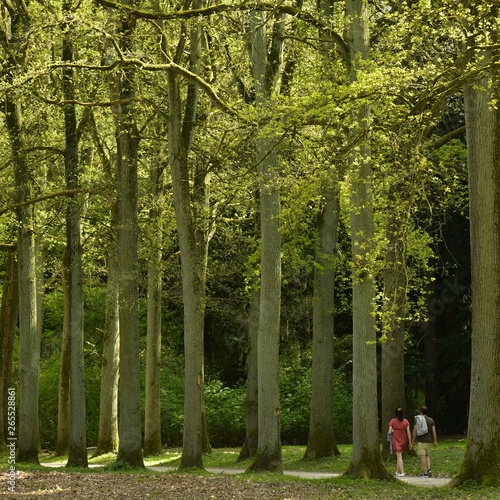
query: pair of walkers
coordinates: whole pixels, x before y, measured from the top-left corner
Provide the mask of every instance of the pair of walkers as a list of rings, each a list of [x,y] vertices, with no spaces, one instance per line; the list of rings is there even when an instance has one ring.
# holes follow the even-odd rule
[[[437,447],[437,437],[434,420],[427,416],[428,410],[426,406],[421,406],[419,410],[420,414],[416,416],[413,429],[413,435],[410,434],[410,424],[408,420],[404,418],[404,414],[402,408],[396,409],[396,417],[389,422],[389,428],[388,433],[391,439],[391,445],[397,457],[397,467],[396,476],[400,477],[404,476],[404,468],[402,454],[405,449],[412,449],[415,443],[417,443],[417,451],[421,459],[424,477],[430,477],[432,474],[430,460],[430,449],[431,443],[434,443],[434,447]]]

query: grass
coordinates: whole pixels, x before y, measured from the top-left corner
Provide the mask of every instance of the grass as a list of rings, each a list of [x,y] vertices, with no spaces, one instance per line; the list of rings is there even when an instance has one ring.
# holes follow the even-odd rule
[[[352,445],[339,445],[340,456],[316,460],[304,459],[305,447],[301,446],[283,446],[283,469],[288,470],[294,470],[318,472],[327,471],[341,473],[345,472],[350,465]],[[465,440],[442,441],[436,450],[432,450],[431,463],[434,475],[440,477],[452,477],[456,472],[462,460],[465,447]],[[246,469],[251,463],[251,459],[237,462],[239,449],[226,448],[222,449],[215,449],[211,454],[204,454],[203,461],[205,467],[230,468]],[[163,455],[156,457],[150,457],[146,459],[147,465],[162,465],[176,467],[180,466],[181,449],[167,450]],[[406,455],[404,459],[405,465],[405,472],[410,475],[418,475],[422,473],[419,457]],[[395,469],[395,456],[391,456],[387,465],[390,470]]]
[[[311,481],[329,491],[339,491],[329,498],[338,499],[381,500],[385,499],[404,500],[420,499],[433,500],[440,499],[463,500],[481,500],[498,499],[500,495],[499,489],[478,489],[473,487],[457,490],[450,490],[446,488],[421,488],[404,484],[386,484],[381,482],[356,480],[342,477],[331,479],[321,479],[307,480],[272,474],[252,475],[244,475],[244,481]],[[348,445],[339,445],[341,456],[317,460],[303,459],[305,446],[283,446],[283,469],[288,470],[297,470],[321,472],[325,471],[341,473],[345,472],[350,464],[352,447]],[[433,474],[438,477],[452,477],[456,472],[463,458],[465,447],[465,440],[442,440],[437,449],[431,452]],[[252,460],[237,462],[239,449],[229,448],[221,448],[203,456],[204,467],[247,469]],[[180,465],[181,449],[170,449],[158,456],[145,458],[146,466],[161,465],[176,468]],[[89,464],[107,465],[107,467],[92,468],[92,472],[111,472],[138,473],[141,471],[127,469],[119,470],[115,467],[116,457],[113,453],[91,459],[92,448],[89,452]],[[418,475],[422,473],[419,456],[404,456],[405,472],[409,475]],[[65,463],[68,457],[56,457],[49,453],[42,453],[39,460],[44,463]],[[0,455],[0,471],[7,470],[7,455],[3,451]],[[47,468],[17,463],[19,470],[34,470]],[[392,456],[387,465],[391,472],[396,466]],[[74,469],[64,468],[66,473]],[[241,476],[233,478],[238,481]]]
[[[345,472],[350,464],[352,445],[339,445],[340,456],[315,460],[309,459],[304,459],[305,447],[301,446],[283,446],[282,450],[283,460],[283,469],[288,470],[294,470],[318,472],[326,471],[340,473]],[[452,441],[441,441],[437,449],[432,451],[431,460],[434,475],[440,477],[452,477],[456,472],[461,462],[465,448],[465,440],[456,440]],[[203,456],[204,467],[247,469],[251,463],[251,459],[237,462],[240,449],[232,448],[219,448]],[[167,449],[162,455],[144,458],[145,466],[154,466],[159,465],[177,468],[180,464],[182,450],[179,448]],[[94,450],[89,448],[89,465],[107,465],[110,470],[116,461],[116,455],[112,453],[92,458],[92,454]],[[422,473],[419,456],[404,456],[405,472],[409,475],[418,475]],[[57,456],[49,452],[44,452],[39,455],[40,462],[51,464],[65,464],[68,456]],[[7,454],[3,451],[0,455],[0,468],[5,468],[7,464]],[[390,471],[395,467],[395,457],[391,456],[387,464]],[[37,467],[24,464],[18,464],[19,468],[28,467]]]

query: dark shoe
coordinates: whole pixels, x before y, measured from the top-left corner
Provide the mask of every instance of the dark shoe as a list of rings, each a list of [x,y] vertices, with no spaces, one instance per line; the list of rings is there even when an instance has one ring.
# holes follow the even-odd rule
[[[432,477],[432,471],[430,469],[427,471],[427,475],[428,477]]]
[[[422,477],[424,477],[428,478],[429,476],[429,474],[428,473],[424,473],[423,475],[422,473]]]

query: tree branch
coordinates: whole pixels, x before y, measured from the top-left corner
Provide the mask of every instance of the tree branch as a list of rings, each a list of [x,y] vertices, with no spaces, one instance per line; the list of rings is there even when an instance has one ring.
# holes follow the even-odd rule
[[[201,16],[209,16],[217,13],[254,10],[273,11],[279,13],[286,14],[299,19],[323,31],[326,31],[334,40],[337,45],[340,54],[346,61],[348,56],[348,47],[341,35],[333,31],[327,24],[310,13],[299,8],[292,6],[261,2],[255,2],[245,1],[234,4],[217,4],[198,9],[192,9],[170,12],[154,12],[139,10],[127,5],[110,0],[96,0],[100,5],[118,10],[128,14],[131,18],[138,19],[161,20],[186,19]]]
[[[55,63],[50,66],[51,70],[70,66],[77,68],[93,70],[103,70],[108,71],[113,69],[118,66],[134,65],[141,69],[149,71],[172,71],[184,77],[199,86],[210,98],[218,108],[232,116],[244,121],[248,121],[241,116],[234,110],[229,107],[217,94],[210,84],[199,76],[185,68],[175,63],[159,64],[149,64],[137,59],[125,59],[115,61],[108,65],[92,65],[77,63]],[[111,103],[105,105],[112,105],[120,102],[114,101]],[[58,101],[54,104],[64,104],[65,102]],[[134,98],[134,100],[140,100],[140,98]],[[86,104],[91,106],[91,103]]]
[[[95,194],[99,195],[104,198],[109,202],[111,202],[111,197],[107,193],[85,189],[75,189],[73,190],[67,190],[46,195],[31,199],[25,202],[13,204],[2,209],[0,209],[0,216],[8,212],[24,206],[32,205],[33,204],[50,199],[82,193]]]
[[[15,251],[16,249],[16,245],[15,243],[13,244],[0,244],[0,251],[4,252]]]
[[[466,126],[464,125],[454,130],[430,143],[425,146],[425,149],[430,150],[435,150],[439,148],[450,141],[464,134],[466,130]]]

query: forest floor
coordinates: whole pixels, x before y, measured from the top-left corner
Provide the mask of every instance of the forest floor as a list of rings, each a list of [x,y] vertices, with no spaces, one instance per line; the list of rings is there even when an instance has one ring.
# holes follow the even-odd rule
[[[94,449],[89,448],[89,470],[65,467],[66,457],[57,457],[49,451],[40,454],[41,465],[17,464],[12,488],[7,455],[0,453],[0,500],[43,500],[50,498],[65,500],[91,499],[116,500],[142,500],[157,499],[182,500],[500,500],[500,488],[479,488],[472,483],[461,489],[449,489],[447,485],[462,461],[465,445],[463,439],[442,439],[439,446],[433,453],[435,477],[427,478],[419,476],[421,469],[419,457],[410,454],[405,457],[406,476],[392,482],[359,480],[343,476],[351,460],[351,444],[339,445],[341,455],[318,460],[304,460],[304,446],[283,446],[283,458],[284,474],[261,473],[245,473],[252,460],[238,462],[239,448],[221,448],[204,455],[205,470],[178,471],[183,449],[169,448],[157,456],[147,458],[145,470],[117,466],[115,453],[93,457]],[[395,461],[388,460],[388,470],[395,470]]]
[[[8,484],[9,476],[5,473],[0,475],[0,499],[18,499],[41,500],[54,497],[63,500],[72,499],[138,500],[155,499],[182,500],[296,500],[361,498],[354,491],[358,488],[353,484],[324,480],[339,474],[298,471],[287,471],[285,475],[294,477],[282,478],[274,480],[268,475],[262,480],[257,480],[254,474],[250,479],[236,474],[243,471],[208,468],[207,473],[172,473],[171,468],[156,467],[152,469],[165,474],[111,473],[93,473],[67,472],[58,468],[54,470],[44,470],[16,471],[16,483],[14,492],[9,491]],[[406,476],[403,481],[422,486],[440,486],[450,480],[445,478],[435,478],[431,479]],[[413,498],[402,484],[394,487],[399,493],[394,498]],[[372,493],[364,498],[389,498]],[[296,478],[318,479],[314,481],[302,481]]]
[[[236,480],[224,475],[171,474],[157,475],[147,475],[116,473],[70,473],[58,471],[32,471],[28,472],[18,471],[15,493],[8,492],[5,478],[1,477],[0,498],[39,500],[53,497],[63,500],[69,499],[144,500],[148,499],[191,500],[211,499],[218,500],[252,500],[256,499],[269,500],[308,500],[312,498],[325,498],[332,492],[325,486],[295,482]]]

